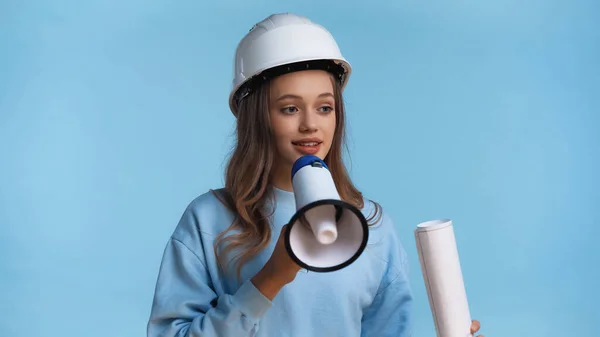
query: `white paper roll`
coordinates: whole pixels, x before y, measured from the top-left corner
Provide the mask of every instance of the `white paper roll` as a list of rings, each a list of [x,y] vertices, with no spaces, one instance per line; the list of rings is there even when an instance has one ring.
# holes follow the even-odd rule
[[[473,337],[470,332],[471,320],[469,308],[459,258],[455,237],[451,220],[434,220],[419,224],[415,230],[416,245],[436,331],[438,337]]]

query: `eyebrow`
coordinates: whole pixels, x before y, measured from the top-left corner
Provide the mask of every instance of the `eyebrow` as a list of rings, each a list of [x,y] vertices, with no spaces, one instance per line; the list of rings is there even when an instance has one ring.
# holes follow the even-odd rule
[[[279,97],[278,97],[276,101],[280,101],[286,99],[302,99],[302,97],[296,95],[290,94],[285,94]],[[332,97],[333,99],[334,95],[333,94],[329,92],[326,92],[319,95],[318,98],[328,97]]]

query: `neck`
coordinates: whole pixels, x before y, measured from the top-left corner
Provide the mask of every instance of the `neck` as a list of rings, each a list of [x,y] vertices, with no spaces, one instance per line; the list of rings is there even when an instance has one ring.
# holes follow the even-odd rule
[[[293,187],[291,179],[291,167],[288,168],[286,167],[279,166],[271,172],[270,183],[273,186],[282,190],[291,192],[293,191]]]

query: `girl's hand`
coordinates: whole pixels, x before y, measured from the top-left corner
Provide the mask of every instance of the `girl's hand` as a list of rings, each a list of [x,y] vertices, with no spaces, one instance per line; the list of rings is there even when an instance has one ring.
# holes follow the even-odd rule
[[[288,226],[289,225],[284,225],[281,230],[279,237],[274,250],[270,258],[264,266],[268,268],[272,278],[279,280],[285,284],[292,282],[295,278],[297,274],[302,268],[292,260],[285,248],[285,232]]]
[[[472,334],[475,334],[478,330],[479,332],[480,326],[481,326],[479,321],[475,320],[472,320],[471,330],[470,328],[470,330]],[[479,335],[476,337],[484,337],[483,335]]]
[[[272,300],[281,289],[287,284],[293,281],[301,267],[294,262],[290,257],[285,248],[284,235],[287,225],[285,225],[281,230],[279,237],[274,250],[271,256],[264,266],[252,279],[252,281],[256,288],[264,294],[268,298]]]

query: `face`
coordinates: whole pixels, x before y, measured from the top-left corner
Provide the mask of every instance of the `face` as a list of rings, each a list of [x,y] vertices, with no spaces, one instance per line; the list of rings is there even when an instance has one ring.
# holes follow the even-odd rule
[[[332,78],[329,73],[319,70],[305,70],[282,75],[272,80],[270,87],[270,93],[269,110],[271,127],[274,134],[277,152],[276,157],[277,167],[288,169],[299,158],[304,155],[315,155],[323,160],[330,150],[334,135],[336,122],[334,92]]]

